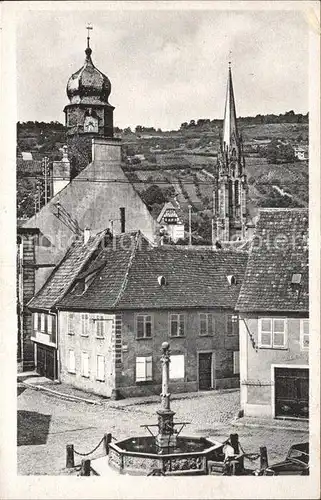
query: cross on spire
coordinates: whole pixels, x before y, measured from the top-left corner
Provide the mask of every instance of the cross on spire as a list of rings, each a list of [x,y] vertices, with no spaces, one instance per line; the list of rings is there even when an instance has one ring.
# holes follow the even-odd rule
[[[232,54],[232,50],[229,50],[229,60],[228,63],[230,69],[231,67],[231,62]]]
[[[88,23],[86,27],[87,31],[87,48],[90,48],[89,41],[90,43],[90,30],[93,30],[93,27],[91,23]]]

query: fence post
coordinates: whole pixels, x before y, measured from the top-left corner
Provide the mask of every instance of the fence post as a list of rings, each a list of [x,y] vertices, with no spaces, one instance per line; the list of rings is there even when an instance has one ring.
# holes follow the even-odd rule
[[[68,444],[70,445],[66,445],[66,468],[73,468],[74,466],[74,445],[72,444]]]
[[[91,468],[91,460],[89,459],[83,459],[81,462],[81,467],[80,476],[90,476]]]
[[[268,466],[268,460],[267,449],[264,445],[263,447],[260,447],[260,469],[266,469]]]
[[[104,434],[104,439],[103,441],[106,455],[110,454],[109,453],[109,443],[110,445],[112,438],[112,434],[110,433],[106,433],[108,434]]]

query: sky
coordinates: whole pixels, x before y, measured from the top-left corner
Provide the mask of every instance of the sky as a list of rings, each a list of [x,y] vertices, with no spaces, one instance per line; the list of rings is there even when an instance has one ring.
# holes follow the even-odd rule
[[[308,23],[301,11],[241,10],[214,10],[209,8],[214,2],[208,2],[204,9],[190,10],[185,9],[155,10],[151,3],[148,9],[128,9],[125,2],[116,10],[79,9],[74,1],[75,10],[20,11],[17,22],[16,55],[18,120],[57,121],[64,123],[63,107],[67,104],[66,85],[69,77],[83,65],[86,45],[86,25],[89,21],[93,26],[91,33],[92,58],[96,67],[110,78],[112,89],[109,101],[114,107],[114,125],[121,127],[143,125],[167,130],[179,128],[181,123],[193,119],[223,117],[229,56],[231,57],[237,116],[252,116],[269,113],[279,114],[291,110],[300,113],[308,112]]]

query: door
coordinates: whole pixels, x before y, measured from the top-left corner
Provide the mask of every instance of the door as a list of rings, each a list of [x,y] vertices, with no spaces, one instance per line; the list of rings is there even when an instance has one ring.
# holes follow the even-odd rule
[[[210,390],[212,387],[212,353],[199,353],[198,368],[199,390]]]
[[[37,358],[36,369],[37,373],[41,376],[45,376],[45,367],[46,363],[45,360],[46,356],[45,349],[38,345],[37,346]]]
[[[57,371],[56,367],[57,361],[56,353],[55,349],[45,346],[40,346],[38,343],[37,348],[37,361],[36,370],[39,375],[43,376],[52,380],[56,378]]]
[[[308,418],[309,414],[309,369],[293,368],[275,368],[275,416],[278,417],[304,418]]]

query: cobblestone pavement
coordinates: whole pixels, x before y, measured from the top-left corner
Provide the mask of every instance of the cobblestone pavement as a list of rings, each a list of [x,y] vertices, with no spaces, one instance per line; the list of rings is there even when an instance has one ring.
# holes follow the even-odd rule
[[[136,435],[146,435],[147,431],[140,425],[156,423],[156,410],[160,403],[154,400],[140,404],[140,400],[117,402],[106,400],[99,405],[93,405],[82,402],[66,401],[49,394],[18,384],[18,475],[54,475],[61,474],[65,466],[65,450],[67,444],[74,444],[75,450],[85,453],[93,449],[105,433],[110,432],[117,440]],[[260,446],[267,446],[270,463],[283,458],[291,444],[308,441],[308,433],[279,429],[235,427],[230,423],[239,408],[239,390],[228,391],[216,391],[187,395],[174,395],[172,399],[172,408],[176,413],[176,420],[192,422],[184,430],[184,434],[196,434],[214,437],[219,440],[225,440],[231,432],[238,432],[241,443],[246,452],[258,452]],[[101,446],[91,458],[101,456],[103,451]],[[254,463],[253,468],[258,464]]]

